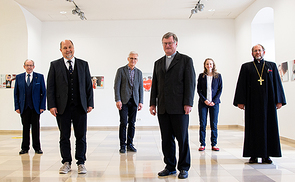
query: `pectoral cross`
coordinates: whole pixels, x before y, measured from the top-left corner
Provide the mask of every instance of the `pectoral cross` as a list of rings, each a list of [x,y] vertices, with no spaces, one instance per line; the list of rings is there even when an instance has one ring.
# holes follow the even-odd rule
[[[262,83],[264,80],[262,78],[261,76],[260,79],[257,81],[261,83],[259,84],[262,85]]]

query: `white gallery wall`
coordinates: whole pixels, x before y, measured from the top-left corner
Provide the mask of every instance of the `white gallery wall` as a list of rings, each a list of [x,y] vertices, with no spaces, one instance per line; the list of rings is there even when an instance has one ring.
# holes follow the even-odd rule
[[[274,24],[275,46],[275,60],[271,60],[279,64],[283,62],[288,61],[295,60],[295,54],[293,42],[295,41],[295,36],[294,32],[295,26],[295,13],[293,9],[295,6],[295,1],[291,0],[258,0],[245,10],[235,21],[236,45],[237,55],[236,53],[237,60],[235,63],[236,69],[234,69],[238,72],[241,64],[248,61],[252,59],[251,56],[251,50],[249,49],[252,45],[251,38],[251,23],[256,14],[262,9],[266,7],[270,7],[274,9]],[[294,98],[295,81],[289,81],[287,82],[283,82],[283,85],[287,102],[287,105],[281,108],[278,112],[280,135],[284,137],[289,138],[294,140],[295,138],[293,119],[293,114],[295,106],[295,96]],[[240,111],[240,115],[237,119],[238,125],[243,125],[243,113],[244,112]],[[291,66],[289,62],[289,70],[292,70]],[[267,46],[266,48],[266,55],[267,53]]]
[[[234,34],[234,20],[140,20],[132,20],[128,21],[88,21],[66,22],[45,22],[42,26],[42,69],[44,74],[47,74],[50,61],[60,58],[61,54],[59,50],[59,42],[64,39],[71,39],[75,45],[75,55],[88,61],[90,66],[91,75],[102,75],[105,77],[104,84],[104,89],[98,89],[94,90],[95,103],[94,110],[89,114],[88,126],[118,126],[119,117],[118,112],[115,106],[113,86],[116,72],[118,68],[127,64],[127,57],[130,51],[135,51],[139,53],[139,61],[136,66],[144,73],[152,73],[154,62],[164,55],[161,43],[161,39],[164,33],[171,31],[176,33],[179,39],[178,48],[179,52],[187,54],[193,58],[197,75],[203,71],[203,61],[208,57],[212,57],[216,62],[218,70],[221,72],[224,79],[224,88],[221,111],[220,123],[226,125],[235,123],[235,119],[226,117],[234,108],[230,106],[232,102],[233,85],[232,83],[234,75],[230,72],[228,72],[234,60],[234,46],[231,46],[235,43]],[[147,91],[144,96],[144,106],[142,111],[138,112],[137,122],[137,126],[154,126],[158,125],[157,118],[149,114],[149,94]],[[198,125],[198,116],[197,107],[198,97],[196,93],[195,102],[195,106],[191,115],[191,125]],[[45,113],[42,119],[43,126],[55,125],[54,118],[49,113]]]
[[[119,120],[118,112],[115,106],[113,90],[113,82],[117,68],[127,64],[127,56],[130,51],[135,51],[139,53],[139,61],[136,66],[144,73],[152,73],[154,61],[164,55],[161,43],[161,38],[164,33],[171,31],[177,34],[179,39],[178,51],[192,57],[197,75],[203,71],[203,62],[208,56],[215,60],[218,71],[222,74],[224,87],[221,99],[219,125],[243,125],[243,112],[233,106],[232,102],[237,78],[241,64],[252,59],[251,54],[251,23],[257,12],[261,9],[269,6],[274,9],[276,62],[294,59],[292,41],[295,37],[291,31],[294,27],[294,21],[289,20],[295,17],[290,8],[295,6],[293,0],[258,0],[254,3],[236,19],[170,20],[140,20],[118,21],[82,21],[60,22],[40,22],[26,11],[22,11],[12,0],[2,0],[0,4],[1,9],[10,9],[8,18],[0,18],[0,26],[7,29],[0,28],[1,52],[1,74],[10,73],[20,73],[24,71],[22,67],[24,60],[29,56],[33,57],[37,63],[35,71],[43,73],[46,79],[50,62],[61,57],[59,46],[60,40],[70,39],[75,43],[75,56],[89,62],[91,75],[105,76],[104,89],[94,89],[95,108],[88,116],[88,126],[118,126]],[[13,89],[0,89],[0,130],[21,130],[20,117],[15,113],[13,105]],[[290,81],[284,84],[288,104],[279,111],[279,120],[281,135],[290,138],[295,139],[288,116],[292,112],[291,93],[295,83]],[[150,115],[148,110],[149,106],[149,92],[144,94],[144,108],[138,114],[137,126],[158,126],[157,118]],[[56,126],[55,118],[47,111],[41,115],[41,126]],[[193,111],[190,115],[190,125],[198,125],[198,113],[197,109],[198,97],[196,93]],[[21,25],[23,27],[16,32],[8,30]],[[10,44],[11,40],[18,44],[17,48]],[[16,35],[22,38],[8,39],[6,37],[13,37]],[[16,20],[21,23],[14,25]],[[286,12],[286,7],[291,10]]]
[[[28,55],[28,37],[27,26],[26,22],[25,17],[19,6],[14,1],[8,0],[0,0],[0,10],[3,14],[0,18],[0,60],[1,64],[0,69],[0,74],[8,74],[17,73],[23,71],[22,65],[24,61]],[[14,110],[13,89],[8,89],[2,88],[0,91],[0,130],[18,130],[22,128],[21,122],[19,117]]]

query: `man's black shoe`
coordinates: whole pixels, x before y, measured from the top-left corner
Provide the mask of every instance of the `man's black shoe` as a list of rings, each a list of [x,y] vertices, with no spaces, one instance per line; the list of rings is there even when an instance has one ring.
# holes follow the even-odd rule
[[[256,163],[258,163],[258,159],[255,157],[251,157],[249,160],[250,165],[251,164]]]
[[[35,150],[35,153],[38,154],[43,154],[43,152],[40,148],[40,150]]]
[[[177,173],[176,172],[176,170],[172,171],[169,171],[169,170],[165,168],[165,169],[159,172],[158,175],[159,176],[167,176],[173,174]]]
[[[181,170],[178,176],[179,179],[186,179],[188,176],[188,171],[185,170]]]
[[[20,155],[28,153],[28,150],[21,150],[19,153]]]
[[[272,164],[272,160],[268,157],[269,158],[262,158],[262,163],[271,164]]]
[[[133,147],[135,146],[132,145],[128,145],[127,147],[127,151],[136,152],[138,151]]]
[[[126,151],[126,147],[125,146],[121,146],[120,150],[118,151],[121,153],[125,153]]]

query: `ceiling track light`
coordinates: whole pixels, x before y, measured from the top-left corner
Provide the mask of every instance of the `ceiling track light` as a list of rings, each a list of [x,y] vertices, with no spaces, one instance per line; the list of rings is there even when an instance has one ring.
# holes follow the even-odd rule
[[[74,1],[75,0],[67,0],[65,1],[72,2],[73,2],[74,6],[75,4],[75,9],[72,10],[72,14],[74,15],[77,14],[80,18],[82,20],[87,20],[87,18],[85,16],[84,12],[81,11],[81,10]]]
[[[191,10],[191,14],[189,18],[191,18],[193,14],[197,13],[199,11],[203,11],[204,7],[205,7],[204,4],[200,4],[200,1],[202,0],[199,0],[195,7],[193,7],[195,8]]]

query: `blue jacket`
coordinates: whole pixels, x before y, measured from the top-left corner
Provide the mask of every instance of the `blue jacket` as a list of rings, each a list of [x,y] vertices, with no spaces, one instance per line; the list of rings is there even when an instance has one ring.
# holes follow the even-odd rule
[[[221,73],[220,75],[219,73],[217,78],[213,77],[212,82],[211,88],[212,92],[212,102],[216,103],[214,104],[219,104],[220,102],[220,96],[222,92],[222,80]],[[200,102],[204,103],[207,99],[207,75],[203,76],[204,74],[203,73],[199,74],[199,75],[197,87],[197,91],[199,95],[199,102]]]
[[[42,74],[37,73],[33,72],[33,77],[31,82],[32,86],[32,99],[34,108],[37,113],[40,114],[40,109],[42,109],[46,110],[46,91],[44,78]],[[15,110],[20,109],[21,114],[23,113],[25,105],[25,91],[26,83],[25,78],[26,74],[24,71],[24,73],[17,75],[16,78],[14,92],[14,98]]]

